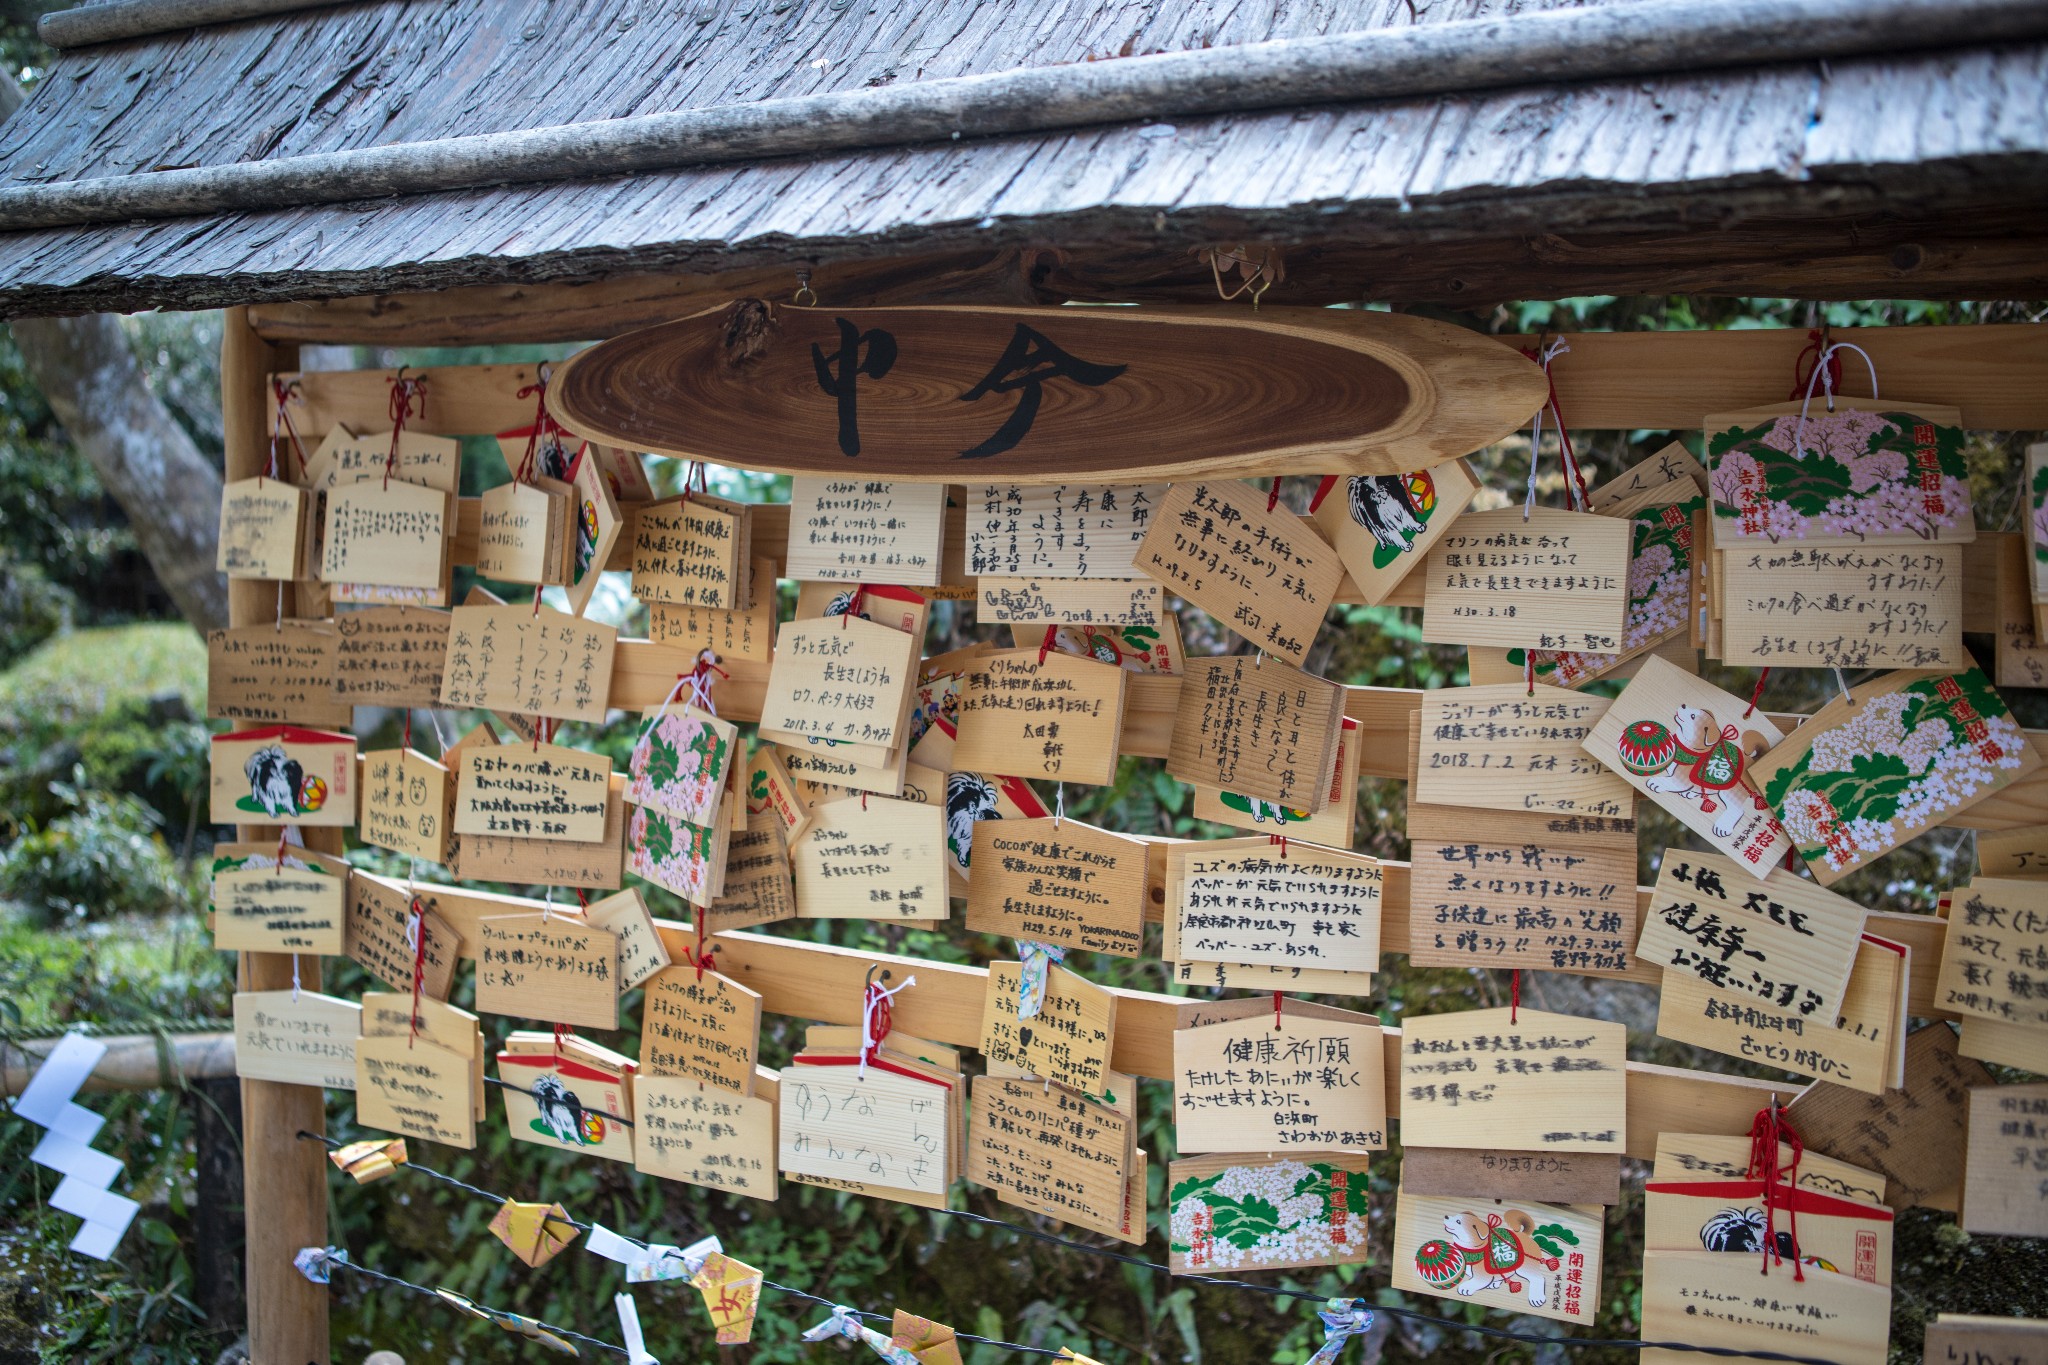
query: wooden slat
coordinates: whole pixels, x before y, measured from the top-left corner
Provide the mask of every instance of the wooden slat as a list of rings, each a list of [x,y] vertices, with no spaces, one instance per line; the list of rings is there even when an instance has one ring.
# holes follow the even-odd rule
[[[1781,328],[1726,331],[1564,333],[1569,348],[1552,365],[1561,408],[1573,430],[1695,430],[1706,414],[1783,401],[1808,334],[1804,330]],[[1970,430],[2048,430],[2048,330],[2026,324],[1840,329],[1832,337],[1865,348],[1875,362],[1881,392],[1888,396],[1957,406]],[[523,427],[532,420],[532,401],[515,395],[534,380],[534,364],[429,368],[408,373],[428,378],[427,410],[412,425],[441,435],[486,434]],[[291,412],[303,436],[315,440],[337,422],[359,431],[388,430],[388,391],[396,370],[298,372],[281,376],[300,384]],[[1843,393],[1868,395],[1868,374],[1852,355],[1844,371]],[[1534,347],[1538,337],[1500,337],[1517,347]]]

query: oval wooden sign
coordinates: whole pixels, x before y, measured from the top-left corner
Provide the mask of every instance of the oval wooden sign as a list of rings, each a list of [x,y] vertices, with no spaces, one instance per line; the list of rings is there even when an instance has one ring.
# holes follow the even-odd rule
[[[745,300],[599,343],[562,364],[550,385],[549,404],[559,420],[585,438],[628,448],[773,472],[856,474],[921,481],[1047,483],[1094,478],[1319,472],[1396,473],[1440,463],[1495,441],[1529,420],[1548,392],[1537,366],[1503,343],[1441,322],[1362,310],[964,307],[809,308]]]

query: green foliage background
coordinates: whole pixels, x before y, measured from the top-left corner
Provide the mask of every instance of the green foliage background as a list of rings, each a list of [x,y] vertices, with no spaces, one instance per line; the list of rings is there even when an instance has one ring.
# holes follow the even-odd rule
[[[170,614],[110,497],[52,420],[10,341],[0,338],[0,1026],[22,1036],[47,1036],[79,1023],[140,1030],[227,1015],[233,963],[206,943],[197,871],[216,834],[204,825],[203,648]],[[412,1144],[415,1160],[512,1198],[560,1200],[575,1217],[677,1244],[712,1231],[772,1279],[868,1309],[906,1308],[987,1336],[1123,1360],[1295,1365],[1322,1337],[1309,1305],[1189,1282],[931,1213],[787,1184],[774,1205],[726,1197],[511,1142],[495,1103],[474,1152]],[[74,1220],[46,1208],[52,1182],[26,1159],[36,1131],[0,1116],[0,1365],[31,1361],[207,1362],[233,1351],[240,1325],[206,1313],[223,1288],[197,1280],[194,1125],[211,1098],[174,1090],[94,1099],[110,1123],[97,1145],[124,1160],[124,1187],[146,1206],[114,1262],[102,1267],[65,1253]],[[615,1268],[576,1250],[529,1270],[485,1231],[491,1204],[404,1172],[366,1188],[332,1177],[331,1240],[366,1265],[612,1339]],[[1963,1236],[1947,1216],[1912,1210],[1900,1220],[1893,1358],[1918,1360],[1920,1324],[1929,1311],[2038,1312],[2048,1293],[2043,1248]],[[2003,306],[1891,303],[1815,306],[1767,299],[1587,298],[1522,304],[1456,320],[1492,331],[1959,323],[2012,317]],[[534,1350],[428,1301],[343,1276],[334,1289],[335,1359],[351,1362],[382,1346],[415,1361],[524,1361]],[[1363,1268],[1268,1280],[1415,1309],[1438,1321],[1387,1320],[1351,1359],[1563,1360],[1562,1347],[1507,1347],[1452,1330],[1462,1320],[1562,1335],[1558,1324],[1392,1292],[1383,1256]],[[1348,606],[1334,613],[1309,667],[1346,683],[1435,688],[1463,682],[1463,650],[1423,644],[1412,612]],[[163,316],[128,323],[155,386],[206,449],[219,449],[215,318]],[[1151,760],[1125,759],[1112,786],[1068,792],[1070,813],[1108,828],[1192,837],[1230,832],[1192,819],[1186,790]],[[1937,831],[1838,888],[1872,906],[1924,911],[1968,870],[1967,837]],[[1533,1004],[1627,1019],[1634,1057],[1725,1071],[1735,1064],[1654,1038],[1649,997],[1633,988],[1545,974],[1526,984]],[[958,930],[828,921],[774,927],[775,934],[960,963],[1009,957],[1010,944]],[[1341,1002],[1384,1017],[1505,1004],[1501,974],[1413,968],[1393,958],[1375,1000]],[[1599,1334],[1632,1335],[1639,1303],[1641,1199],[1631,1195],[1608,1219]],[[638,1290],[652,1351],[671,1363],[715,1354],[694,1291],[671,1285]],[[1965,452],[1982,522],[1996,528],[2017,505],[2020,433],[1973,436]],[[817,1358],[796,1337],[821,1311],[769,1294],[754,1345],[716,1354],[749,1365]],[[1402,784],[1370,780],[1363,784],[1354,847],[1405,858]],[[1169,1086],[1146,1081],[1139,1095],[1155,1228],[1165,1206],[1173,1140]],[[1662,445],[1669,432],[1579,433],[1580,452],[1603,479]],[[1353,1191],[1375,1247],[1389,1246],[1398,1147]],[[1080,957],[1070,964],[1105,984],[1169,990],[1159,961]],[[360,354],[359,364],[446,364],[543,356],[541,348]],[[1821,673],[1780,672],[1766,697],[1773,709],[1811,708],[1828,695]],[[1511,439],[1475,458],[1487,488],[1520,487],[1527,443]],[[1654,877],[1656,851],[1690,836],[1653,810],[1642,820],[1643,878]],[[625,757],[635,728],[624,720],[603,731],[568,726],[562,740]],[[507,477],[494,442],[469,443],[466,493]],[[1181,622],[1191,655],[1237,647],[1216,623],[1192,611]],[[984,636],[947,603],[935,611],[932,650]],[[762,1060],[779,1066],[801,1040],[794,1021],[767,1019]],[[729,473],[721,491],[758,500],[787,498],[786,481]],[[326,989],[347,997],[373,985],[351,963],[328,959]],[[1049,1228],[962,1188],[955,1207]],[[637,991],[622,1003],[627,1028],[597,1040],[636,1054]],[[350,1095],[329,1096],[330,1133],[355,1133]],[[0,24],[0,57],[30,65],[16,25]],[[2048,720],[2041,697],[2015,697],[2023,724]],[[604,608],[643,630],[629,598],[610,592]],[[356,848],[360,865],[402,872],[389,854]],[[395,744],[399,721],[387,715],[366,744]],[[1554,453],[1544,454],[1546,498],[1561,500]],[[1754,675],[1714,671],[1714,681],[1746,693]],[[1633,1353],[1599,1348],[1571,1359],[1632,1361]],[[1296,479],[1282,495],[1303,506],[1314,480]],[[1005,1353],[972,1346],[969,1365],[989,1365]],[[657,890],[657,913],[680,914],[680,904]],[[485,1019],[494,1043],[513,1021]],[[1247,1227],[1274,1211],[1246,1206]]]

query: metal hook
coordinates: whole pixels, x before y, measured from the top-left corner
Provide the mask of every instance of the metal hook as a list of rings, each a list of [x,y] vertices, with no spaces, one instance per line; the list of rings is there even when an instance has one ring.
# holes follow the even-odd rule
[[[811,284],[812,271],[807,268],[799,268],[795,271],[798,285],[791,302],[798,306],[815,306],[819,299]]]

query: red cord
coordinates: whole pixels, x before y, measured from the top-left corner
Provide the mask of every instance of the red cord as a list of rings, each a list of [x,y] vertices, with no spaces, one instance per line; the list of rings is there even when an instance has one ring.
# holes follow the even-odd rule
[[[1511,977],[1511,1025],[1518,1024],[1518,1017],[1521,969],[1515,969]]]
[[[1338,481],[1338,476],[1322,476],[1317,489],[1311,500],[1308,511],[1312,514],[1318,511],[1328,495],[1334,488]]]
[[[1283,998],[1283,993],[1279,991],[1273,993],[1274,1003],[1275,1031],[1281,1030],[1283,1026],[1282,1020]]]
[[[1038,656],[1038,664],[1042,666],[1047,656],[1055,648],[1057,625],[1048,623]]]
[[[1281,477],[1277,476],[1271,480],[1267,508],[1269,513],[1275,510],[1278,504],[1281,486]]]
[[[1761,694],[1770,676],[1771,668],[1765,667],[1761,671],[1753,690],[1747,707],[1742,714],[1742,718],[1746,719],[1754,713],[1760,700]]]

